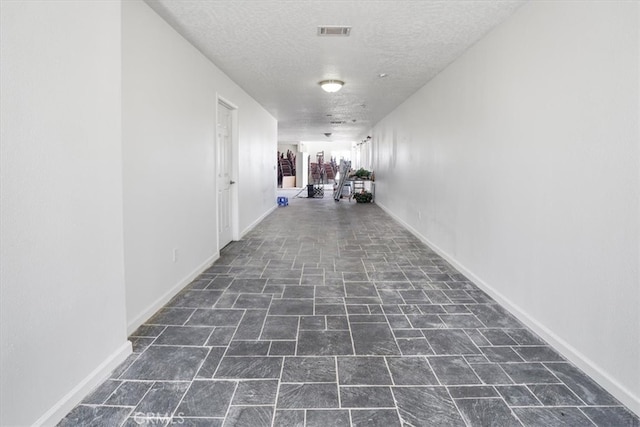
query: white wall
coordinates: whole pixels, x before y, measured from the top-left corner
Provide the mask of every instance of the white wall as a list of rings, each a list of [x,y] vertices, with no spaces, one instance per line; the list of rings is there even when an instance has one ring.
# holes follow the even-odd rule
[[[218,256],[215,151],[216,104],[218,95],[238,107],[237,120],[238,125],[236,153],[240,160],[236,173],[239,222],[237,228],[242,233],[275,207],[277,125],[276,120],[175,31],[142,1],[123,1],[123,127],[125,266],[127,289],[127,319],[130,332],[136,328]],[[177,262],[173,262],[173,249],[178,248]]]
[[[530,2],[373,128],[374,163],[377,182],[377,201],[498,298],[635,411],[640,413],[639,157],[639,3],[633,2]]]
[[[1,263],[0,332],[1,375],[0,426],[24,426],[39,423],[54,424],[132,351],[126,336],[122,224],[121,96],[120,3],[115,2],[2,1],[1,6],[1,166],[0,253]]]
[[[234,90],[230,90],[234,100],[238,99],[239,111],[239,140],[237,156],[240,160],[238,171],[238,202],[239,226],[240,238],[248,232],[276,207],[277,167],[277,160],[274,153],[277,153],[277,121],[270,115],[255,101],[234,85]]]

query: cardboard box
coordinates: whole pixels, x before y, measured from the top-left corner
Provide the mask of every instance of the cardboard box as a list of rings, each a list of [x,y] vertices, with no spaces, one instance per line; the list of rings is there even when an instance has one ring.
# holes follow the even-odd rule
[[[282,188],[295,188],[296,184],[296,177],[294,176],[283,176],[282,179]]]

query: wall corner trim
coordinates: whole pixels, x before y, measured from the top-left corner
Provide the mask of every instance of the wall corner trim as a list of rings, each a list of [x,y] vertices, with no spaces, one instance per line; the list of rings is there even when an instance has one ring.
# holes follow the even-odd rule
[[[148,306],[145,310],[128,323],[127,328],[127,335],[131,335],[134,331],[165,305],[179,292],[194,279],[213,264],[220,256],[219,250],[206,260],[159,298]]]
[[[241,236],[240,237],[241,239],[252,230],[269,215],[279,207],[275,205],[258,218],[241,232]]]
[[[617,399],[640,417],[640,397],[634,394],[590,359],[514,303],[481,279],[454,258],[437,246],[385,206],[376,202],[379,207],[435,252],[456,268],[482,290],[488,294],[520,321],[535,332],[570,362],[577,366]]]
[[[61,420],[97,386],[108,378],[109,374],[132,353],[132,346],[131,342],[127,340],[113,353],[107,358],[69,392],[38,419],[32,426],[45,426],[56,425]]]

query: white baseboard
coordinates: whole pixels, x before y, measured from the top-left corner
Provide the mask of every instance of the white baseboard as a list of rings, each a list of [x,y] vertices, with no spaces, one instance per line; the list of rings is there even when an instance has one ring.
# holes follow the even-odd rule
[[[127,334],[130,335],[140,326],[171,300],[172,298],[194,279],[213,264],[219,257],[219,252],[217,252],[206,260],[164,294],[151,304],[141,313],[128,323],[127,328]]]
[[[535,332],[568,360],[574,364],[588,375],[617,399],[640,417],[640,396],[634,395],[632,391],[621,384],[596,364],[589,358],[537,320],[520,307],[480,278],[459,262],[420,233],[410,225],[396,215],[384,205],[375,203],[393,218],[400,223],[415,236],[448,262],[480,288],[488,294],[524,324]]]
[[[274,205],[262,215],[242,231],[240,235],[240,238],[242,238],[248,233],[252,230],[279,206],[275,205]]]
[[[96,387],[106,379],[112,371],[132,353],[132,347],[131,342],[126,341],[113,353],[68,393],[36,421],[32,426],[54,426],[61,420],[76,406]]]

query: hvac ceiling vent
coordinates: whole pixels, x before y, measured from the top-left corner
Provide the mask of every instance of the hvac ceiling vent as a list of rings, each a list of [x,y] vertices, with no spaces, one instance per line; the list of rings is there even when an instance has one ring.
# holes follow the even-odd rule
[[[349,26],[319,26],[318,29],[318,36],[341,36],[346,37],[350,35],[351,27]]]
[[[335,125],[339,125],[344,124],[347,122],[345,121],[338,120],[334,121],[330,121],[330,124]]]

